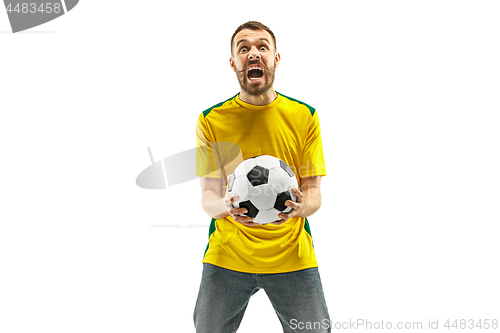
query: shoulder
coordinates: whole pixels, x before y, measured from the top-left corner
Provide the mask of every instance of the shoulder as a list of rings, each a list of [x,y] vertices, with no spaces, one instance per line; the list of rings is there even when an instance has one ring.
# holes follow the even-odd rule
[[[293,105],[298,106],[296,107],[306,108],[309,112],[311,116],[315,116],[314,115],[316,111],[315,108],[314,108],[308,104],[301,101],[285,95],[281,93],[277,92],[280,95],[288,102]]]
[[[214,105],[209,108],[208,108],[201,113],[200,116],[201,117],[206,118],[209,114],[211,112],[216,109],[223,108],[237,96],[239,94],[237,94],[224,101]]]

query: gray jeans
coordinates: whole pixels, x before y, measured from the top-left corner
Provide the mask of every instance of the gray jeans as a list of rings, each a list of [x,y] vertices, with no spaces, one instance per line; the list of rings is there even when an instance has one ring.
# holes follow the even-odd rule
[[[267,294],[278,317],[285,333],[300,332],[331,332],[330,321],[318,269],[314,268],[285,273],[273,274],[262,274],[244,273],[226,269],[209,264],[204,264],[201,284],[194,312],[194,322],[197,333],[233,333],[237,331],[251,296],[261,289]]]

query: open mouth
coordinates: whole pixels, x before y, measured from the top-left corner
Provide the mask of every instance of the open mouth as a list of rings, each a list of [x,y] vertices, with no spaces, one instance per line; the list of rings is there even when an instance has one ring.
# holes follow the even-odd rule
[[[258,67],[253,67],[248,70],[247,76],[249,80],[249,81],[254,82],[261,81],[259,80],[263,77],[264,73],[262,69]]]

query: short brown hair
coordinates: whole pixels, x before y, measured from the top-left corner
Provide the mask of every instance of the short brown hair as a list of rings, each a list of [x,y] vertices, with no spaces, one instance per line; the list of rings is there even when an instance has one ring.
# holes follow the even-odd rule
[[[276,46],[276,39],[273,33],[268,27],[261,23],[256,21],[249,21],[239,26],[235,31],[232,36],[231,41],[231,53],[234,51],[232,50],[234,39],[237,33],[244,29],[257,30],[264,30],[268,32],[271,36],[273,38],[273,42],[275,50],[277,49]]]

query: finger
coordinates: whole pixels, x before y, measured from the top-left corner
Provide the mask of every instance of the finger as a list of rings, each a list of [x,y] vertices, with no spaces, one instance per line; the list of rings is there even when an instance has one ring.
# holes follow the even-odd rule
[[[301,202],[303,197],[303,193],[298,189],[297,188],[293,188],[292,191],[293,194],[295,194],[297,199],[296,200],[297,202]]]
[[[300,208],[300,204],[296,202],[290,201],[292,200],[288,200],[285,202],[285,206],[290,207],[291,207],[291,208],[296,210]]]
[[[284,219],[279,220],[274,222],[271,222],[271,224],[278,225],[280,225],[286,222],[286,220]]]
[[[282,213],[278,215],[278,217],[286,220],[291,218],[297,216],[297,213],[299,207],[300,209],[300,204],[293,203],[298,207],[297,209],[293,209],[287,213]]]
[[[224,201],[227,206],[231,206],[231,204],[239,200],[239,198],[236,194],[235,196],[225,198],[225,200]]]
[[[260,225],[258,223],[250,222],[242,222],[243,225],[251,227],[256,226]]]
[[[230,215],[240,215],[248,213],[248,210],[245,208],[231,208],[229,211]]]
[[[239,222],[247,226],[251,226],[260,225],[257,223],[253,222],[253,218],[244,216],[236,215],[236,216],[232,218],[237,222]]]
[[[254,220],[250,217],[237,214],[233,214],[232,216],[235,221],[238,222],[251,222]]]

